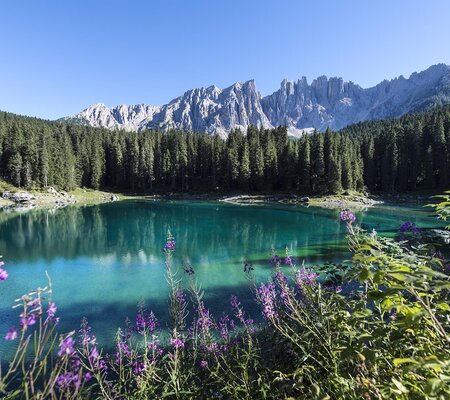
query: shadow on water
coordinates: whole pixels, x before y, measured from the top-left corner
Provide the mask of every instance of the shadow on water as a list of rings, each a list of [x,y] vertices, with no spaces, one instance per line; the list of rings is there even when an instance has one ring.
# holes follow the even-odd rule
[[[134,324],[139,304],[143,304],[148,312],[153,311],[160,324],[160,329],[163,334],[169,329],[168,298],[155,298],[150,296],[141,298],[136,302],[111,303],[106,300],[94,302],[82,302],[74,304],[65,304],[59,307],[57,315],[61,317],[56,331],[63,333],[79,329],[82,318],[86,318],[99,343],[106,352],[113,352],[117,330],[126,328],[130,324]],[[203,301],[214,317],[218,320],[222,314],[232,314],[230,303],[230,295],[236,295],[245,309],[246,315],[258,323],[262,321],[262,316],[259,308],[255,300],[252,285],[247,284],[218,290],[204,289]],[[3,320],[7,320],[10,325],[17,325],[18,317],[18,311],[7,308],[0,309]],[[2,340],[0,344],[0,354],[4,357],[12,354],[14,343],[7,342]],[[186,297],[190,298],[187,318],[189,324],[195,315],[194,306],[194,301],[188,289]]]

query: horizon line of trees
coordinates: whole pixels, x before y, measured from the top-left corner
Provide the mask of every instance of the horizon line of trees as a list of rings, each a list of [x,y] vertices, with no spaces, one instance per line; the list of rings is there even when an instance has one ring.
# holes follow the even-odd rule
[[[54,186],[60,189],[72,190],[78,187],[107,188],[138,192],[179,191],[280,191],[307,194],[335,193],[345,190],[362,190],[391,192],[421,189],[447,189],[450,185],[450,105],[422,113],[407,115],[397,119],[373,121],[356,124],[335,132],[328,129],[323,133],[304,134],[298,139],[289,138],[285,127],[270,129],[248,128],[246,134],[234,129],[225,140],[216,135],[170,131],[164,133],[155,131],[129,132],[65,124],[0,112],[0,177],[18,187],[31,188]]]

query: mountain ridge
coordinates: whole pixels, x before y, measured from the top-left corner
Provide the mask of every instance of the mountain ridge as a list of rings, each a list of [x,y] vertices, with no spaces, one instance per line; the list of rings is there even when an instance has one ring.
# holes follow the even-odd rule
[[[450,66],[443,64],[436,64],[421,72],[413,72],[408,79],[402,75],[391,80],[384,80],[371,88],[364,88],[351,81],[345,81],[339,77],[320,76],[308,83],[306,77],[294,81],[283,79],[278,90],[269,95],[262,97],[253,80],[238,82],[224,89],[212,85],[205,88],[193,88],[164,105],[154,106],[139,104],[132,105],[120,104],[109,109],[104,103],[93,104],[78,114],[60,119],[65,122],[106,128],[140,131],[148,129],[156,129],[164,131],[172,129],[218,134],[225,138],[232,129],[246,130],[249,125],[266,128],[270,128],[282,125],[287,127],[290,134],[297,137],[302,131],[315,129],[322,131],[329,127],[336,130],[351,124],[369,120],[400,117],[405,114],[424,110],[434,105],[450,104]]]

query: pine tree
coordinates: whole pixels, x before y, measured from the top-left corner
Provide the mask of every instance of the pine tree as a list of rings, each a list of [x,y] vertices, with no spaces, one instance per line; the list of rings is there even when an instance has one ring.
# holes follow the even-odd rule
[[[385,150],[384,151],[381,158],[381,190],[388,192],[394,192],[396,187],[396,183],[398,163],[398,156],[396,140],[396,135],[395,130],[392,129],[384,135]]]
[[[241,141],[243,141],[242,133],[238,130],[233,130],[230,134],[227,140],[227,160],[228,184],[230,188],[237,186],[240,170],[239,149]]]
[[[273,182],[277,179],[278,175],[278,161],[276,143],[274,137],[269,130],[264,136],[264,154],[265,176],[265,185],[266,189],[271,190],[273,189]]]
[[[95,189],[99,189],[102,185],[102,181],[104,170],[104,164],[105,160],[104,155],[104,150],[100,143],[100,139],[98,136],[97,139],[93,141],[90,149],[91,169],[90,186]]]
[[[323,187],[325,175],[324,146],[324,139],[323,135],[315,131],[311,138],[311,159],[312,183],[311,188],[314,193],[317,193],[323,190]]]
[[[8,165],[10,179],[12,183],[20,188],[22,184],[22,179],[21,179],[23,163],[21,153],[17,152],[10,157]]]
[[[247,131],[247,135],[249,146],[249,152],[251,177],[252,187],[255,190],[260,190],[263,188],[264,178],[264,156],[262,147],[260,142],[259,131],[254,127],[249,127]]]
[[[303,134],[300,139],[299,152],[299,190],[303,193],[310,193],[312,188],[311,187],[311,142],[309,134]]]
[[[243,140],[240,166],[239,175],[239,184],[241,189],[246,190],[249,188],[249,182],[251,174],[250,165],[249,147],[247,141]]]
[[[339,142],[337,134],[333,133],[328,127],[324,135],[324,162],[325,172],[327,184],[326,190],[331,193],[339,193],[342,189],[342,167],[340,159]]]
[[[433,141],[433,150],[434,166],[436,182],[436,187],[441,188],[446,188],[448,184],[449,165],[448,164],[448,152],[446,140],[445,133],[443,118],[440,116],[438,116],[432,127]]]
[[[363,161],[363,169],[364,173],[363,179],[368,189],[372,191],[375,190],[376,177],[378,176],[375,158],[375,145],[373,136],[365,138],[361,147],[362,148],[361,152]]]

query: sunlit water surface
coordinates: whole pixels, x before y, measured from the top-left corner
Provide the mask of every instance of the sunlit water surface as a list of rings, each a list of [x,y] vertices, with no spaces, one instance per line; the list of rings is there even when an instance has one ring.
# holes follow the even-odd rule
[[[88,207],[70,207],[53,211],[37,210],[25,214],[0,212],[0,250],[10,278],[0,284],[0,356],[6,345],[3,336],[9,326],[18,326],[17,310],[10,309],[14,300],[30,290],[47,284],[46,270],[51,278],[53,286],[53,299],[57,304],[61,318],[60,329],[66,331],[77,329],[83,316],[87,318],[101,343],[108,346],[112,343],[117,328],[124,325],[126,319],[134,319],[138,303],[142,301],[155,312],[163,328],[167,322],[167,301],[168,291],[165,279],[164,255],[162,248],[169,229],[178,243],[173,263],[186,282],[183,266],[191,265],[195,271],[194,277],[205,292],[205,302],[217,316],[228,310],[230,294],[236,294],[256,320],[259,312],[254,306],[249,281],[243,271],[244,259],[252,263],[256,280],[266,279],[271,273],[270,256],[272,246],[281,254],[288,248],[297,261],[312,265],[324,262],[340,262],[349,258],[345,242],[345,226],[339,220],[338,212],[319,208],[296,206],[255,206],[233,205],[215,202],[155,201],[125,201]],[[432,215],[429,210],[422,207],[379,206],[357,214],[358,222],[368,229],[374,228],[381,234],[394,235],[403,221],[412,220],[421,228],[443,226]]]

